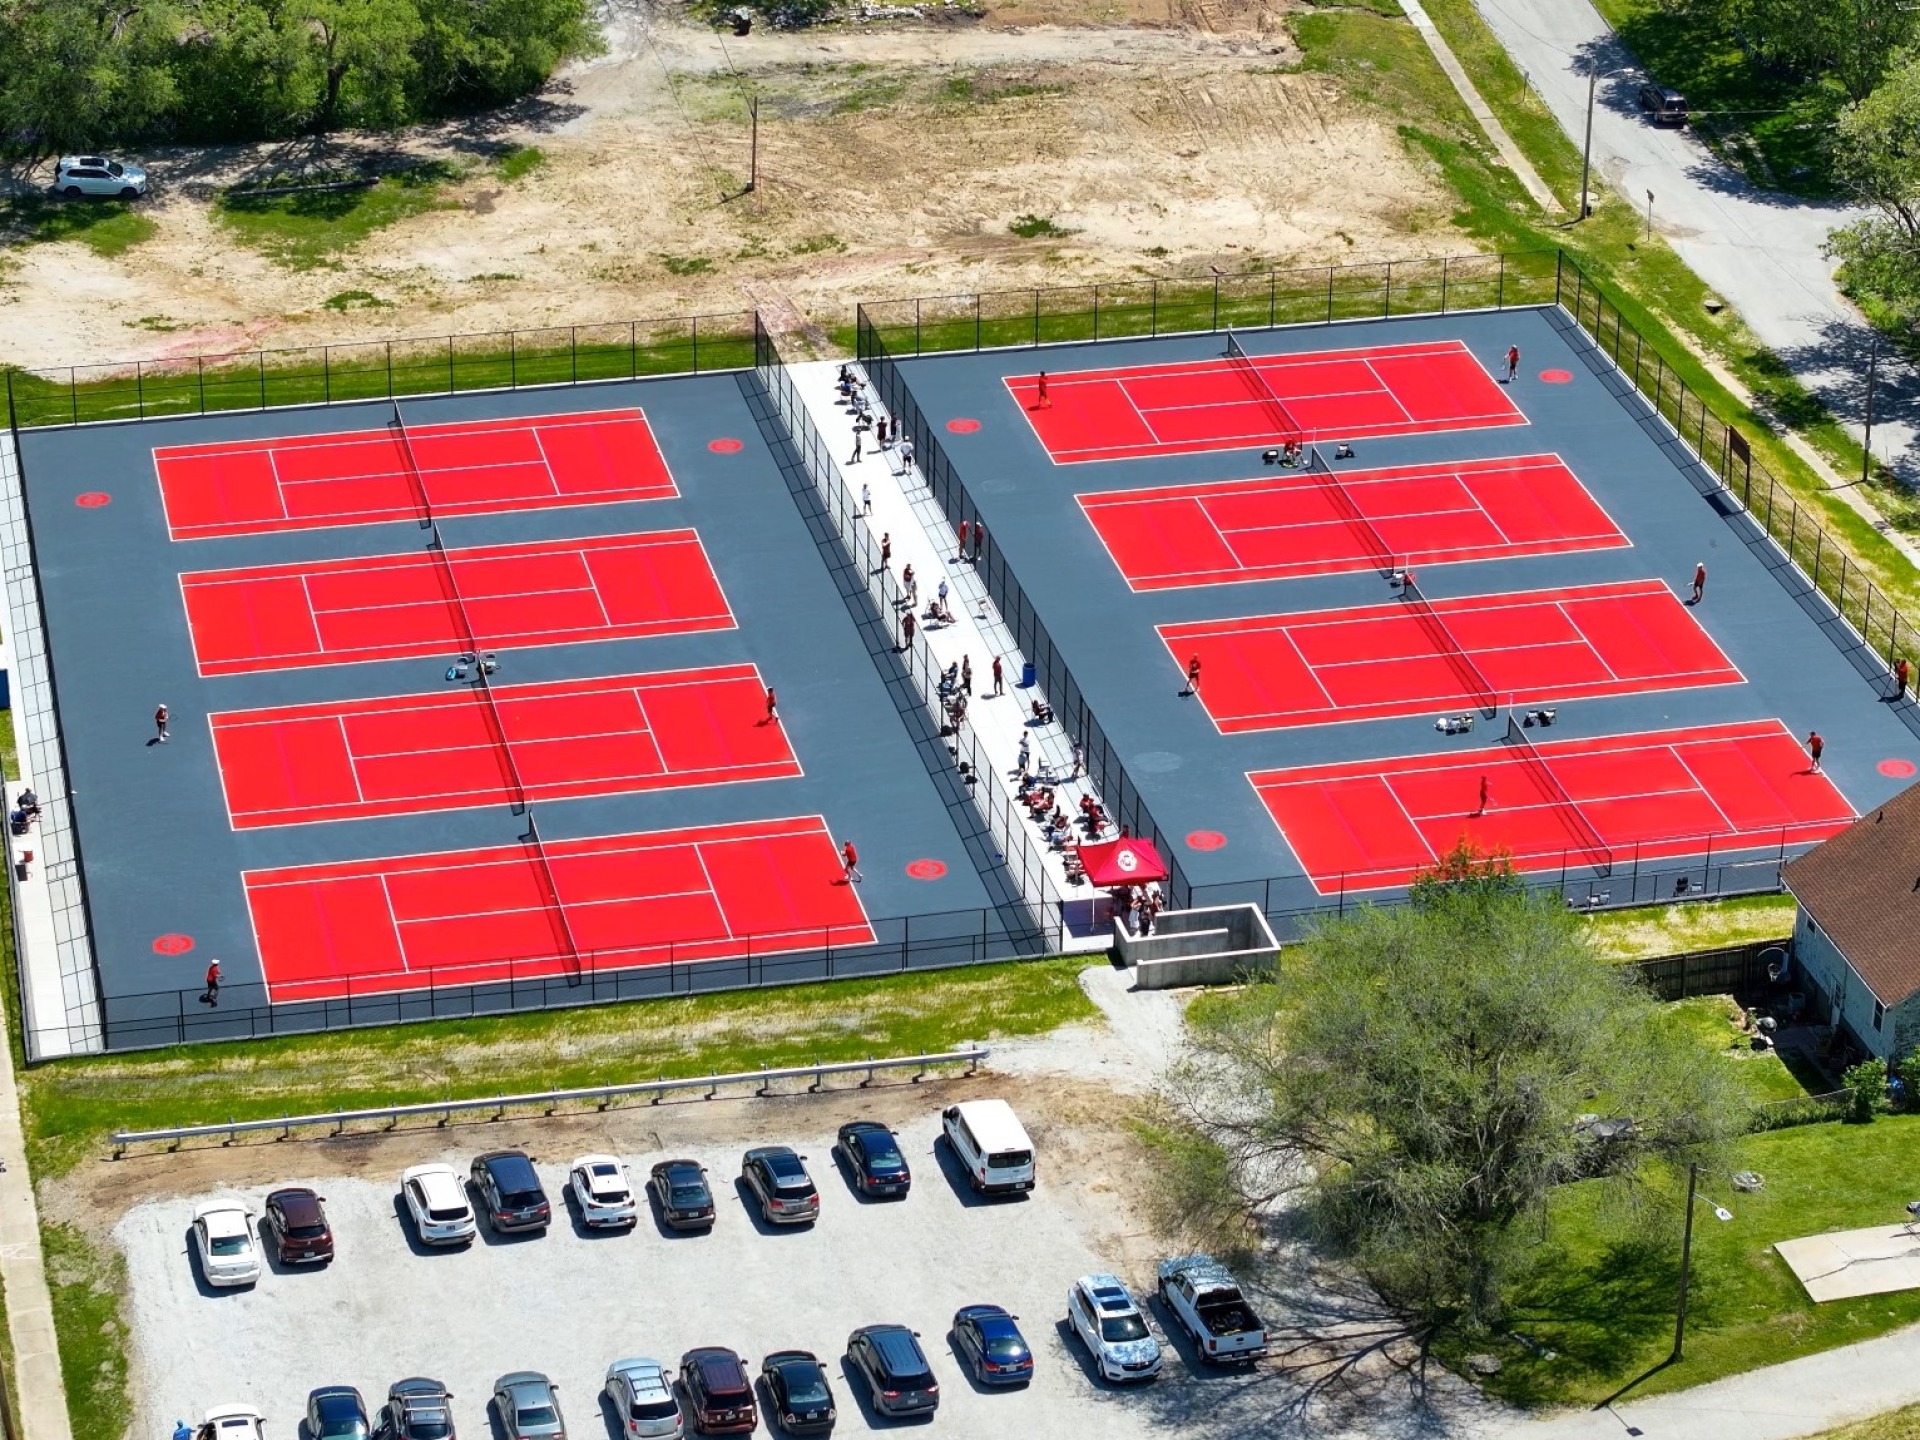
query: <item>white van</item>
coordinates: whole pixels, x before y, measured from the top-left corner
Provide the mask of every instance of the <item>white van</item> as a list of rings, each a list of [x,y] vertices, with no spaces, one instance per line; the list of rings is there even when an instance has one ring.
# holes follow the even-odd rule
[[[1011,1107],[1003,1100],[993,1099],[960,1103],[943,1111],[943,1129],[953,1153],[967,1172],[970,1185],[976,1192],[999,1193],[1029,1191],[1034,1187],[1036,1172],[1032,1143]]]

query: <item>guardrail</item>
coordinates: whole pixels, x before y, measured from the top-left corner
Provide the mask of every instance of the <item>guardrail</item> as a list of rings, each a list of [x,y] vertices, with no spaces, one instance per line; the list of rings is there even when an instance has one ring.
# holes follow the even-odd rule
[[[385,1119],[392,1130],[405,1118],[437,1116],[444,1126],[454,1114],[493,1110],[497,1119],[509,1109],[542,1107],[549,1117],[568,1102],[593,1101],[602,1112],[622,1097],[650,1094],[655,1105],[669,1092],[705,1089],[710,1100],[724,1087],[753,1084],[763,1096],[775,1081],[810,1078],[809,1093],[818,1091],[828,1076],[865,1073],[862,1088],[871,1083],[876,1072],[914,1069],[916,1083],[933,1066],[965,1063],[970,1077],[991,1054],[990,1046],[967,1046],[948,1052],[778,1068],[676,1079],[661,1078],[651,1081],[317,1113],[297,1116],[112,1133],[113,1158],[120,1159],[131,1145],[167,1141],[174,1150],[185,1140],[224,1136],[223,1145],[231,1145],[239,1135],[279,1130],[284,1139],[296,1128],[331,1126],[338,1135],[352,1122]]]

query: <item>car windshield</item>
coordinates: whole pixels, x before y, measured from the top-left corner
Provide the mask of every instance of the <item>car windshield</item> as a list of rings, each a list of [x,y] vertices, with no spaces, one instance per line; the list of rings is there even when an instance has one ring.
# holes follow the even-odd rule
[[[817,1367],[809,1366],[786,1367],[782,1372],[787,1389],[788,1403],[795,1407],[826,1405],[830,1397],[824,1377]]]
[[[1109,1342],[1126,1342],[1147,1338],[1148,1330],[1139,1315],[1105,1316],[1101,1321],[1101,1334],[1103,1339]]]
[[[216,1256],[231,1256],[245,1253],[249,1247],[246,1236],[235,1235],[233,1236],[215,1236],[210,1239],[210,1252]]]
[[[409,1440],[450,1440],[454,1433],[450,1417],[446,1410],[414,1410],[407,1418],[405,1433]]]
[[[110,174],[117,177],[121,176],[125,173],[122,165],[117,162],[109,162],[105,167]]]
[[[639,1421],[654,1421],[668,1419],[678,1415],[678,1405],[674,1400],[664,1400],[642,1401],[632,1403],[629,1408],[630,1418]]]
[[[520,1190],[502,1194],[502,1203],[507,1206],[518,1207],[531,1207],[540,1204],[544,1199],[542,1192],[535,1190]]]
[[[523,1427],[545,1426],[554,1424],[558,1417],[555,1409],[551,1405],[535,1404],[519,1408],[517,1412],[518,1423]]]
[[[995,1169],[1008,1169],[1023,1168],[1031,1164],[1032,1160],[1031,1152],[1027,1150],[1012,1150],[992,1153],[987,1158],[988,1167]]]
[[[428,1212],[431,1220],[442,1222],[449,1222],[456,1221],[466,1218],[468,1213],[465,1206],[455,1208],[443,1207],[431,1207]]]
[[[290,1238],[308,1239],[321,1237],[325,1232],[325,1227],[319,1224],[289,1224],[285,1230],[285,1234]]]

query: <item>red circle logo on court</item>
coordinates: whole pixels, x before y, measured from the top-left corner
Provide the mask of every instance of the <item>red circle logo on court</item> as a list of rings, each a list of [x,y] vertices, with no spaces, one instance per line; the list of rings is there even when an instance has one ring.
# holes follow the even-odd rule
[[[1572,382],[1573,376],[1571,372],[1563,369],[1548,369],[1540,372],[1540,378],[1543,382],[1551,384],[1566,384]]]
[[[711,441],[707,447],[711,452],[719,454],[732,454],[740,452],[744,447],[744,441],[731,437],[721,437]]]
[[[1914,762],[1905,759],[1891,758],[1880,762],[1877,767],[1879,773],[1892,778],[1906,778],[1915,775],[1917,767]]]
[[[152,943],[152,948],[155,953],[163,955],[177,955],[189,952],[194,948],[195,942],[192,936],[178,933],[160,935]]]
[[[1223,848],[1227,843],[1226,837],[1219,832],[1211,830],[1197,830],[1186,835],[1186,842],[1190,848],[1201,851],[1209,851]]]
[[[959,417],[948,421],[945,428],[950,432],[958,434],[967,434],[977,432],[982,428],[979,420],[967,417]]]
[[[906,873],[912,878],[919,880],[934,880],[944,877],[948,872],[948,866],[943,862],[936,859],[925,858],[913,861],[906,866]]]
[[[76,497],[75,504],[83,508],[99,508],[108,505],[112,498],[107,492],[83,492]]]

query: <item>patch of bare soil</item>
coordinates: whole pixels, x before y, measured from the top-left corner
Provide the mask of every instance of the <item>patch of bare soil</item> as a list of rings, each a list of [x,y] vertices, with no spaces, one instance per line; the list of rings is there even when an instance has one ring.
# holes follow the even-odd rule
[[[353,141],[154,157],[165,195],[153,205],[157,236],[110,260],[74,243],[18,248],[0,278],[1,360],[35,365],[736,310],[758,305],[830,328],[849,324],[854,299],[1077,283],[1087,279],[1424,254],[1438,241],[1408,234],[1408,216],[1436,209],[1444,197],[1408,160],[1390,126],[1341,106],[1330,79],[1298,72],[1278,11],[1257,0],[1006,0],[980,22],[888,23],[733,37],[640,10],[618,10],[608,24],[610,51],[509,116],[411,134],[399,148],[475,166],[447,197],[457,204],[398,222],[318,269],[291,271],[236,243],[211,212],[216,187],[296,161],[337,162],[364,149]],[[538,145],[547,163],[508,183],[479,159],[511,143]],[[759,96],[759,186],[749,195],[748,95]]]

